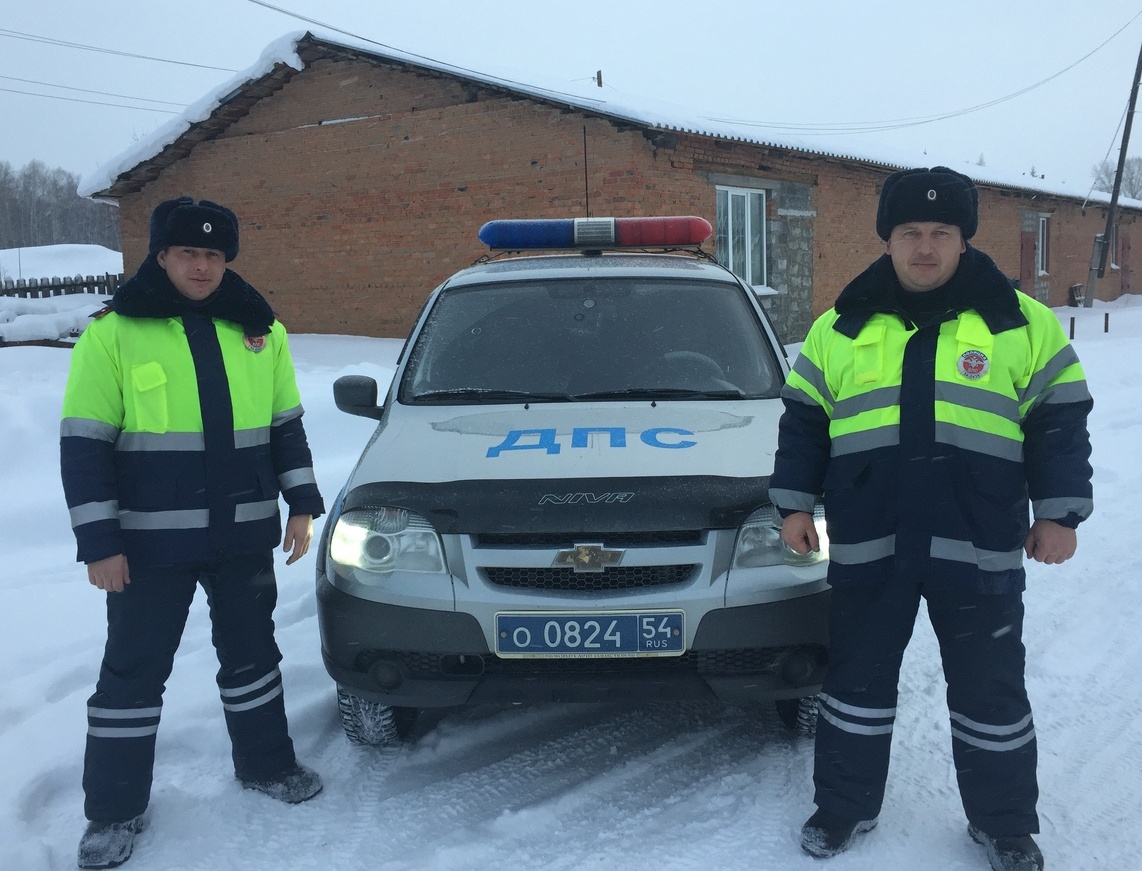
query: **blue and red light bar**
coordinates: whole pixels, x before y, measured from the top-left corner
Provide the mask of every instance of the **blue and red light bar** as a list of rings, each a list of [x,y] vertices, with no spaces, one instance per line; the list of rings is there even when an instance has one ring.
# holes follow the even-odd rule
[[[486,223],[479,231],[479,240],[493,249],[505,250],[648,247],[670,247],[698,245],[712,235],[712,226],[704,218],[692,216],[655,216],[657,217],[497,220]]]

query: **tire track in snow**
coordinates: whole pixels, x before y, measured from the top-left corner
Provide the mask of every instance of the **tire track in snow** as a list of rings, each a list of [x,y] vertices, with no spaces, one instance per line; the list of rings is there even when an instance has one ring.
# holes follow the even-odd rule
[[[797,756],[797,747],[780,733],[774,717],[768,725],[753,713],[707,705],[679,705],[622,709],[604,708],[555,716],[526,733],[524,749],[464,748],[465,758],[417,772],[415,763],[394,767],[387,781],[396,791],[381,788],[373,798],[377,814],[399,832],[401,824],[390,816],[397,802],[414,830],[410,837],[386,843],[383,855],[373,855],[387,871],[479,868],[507,849],[521,858],[521,866],[550,869],[587,867],[586,862],[608,863],[607,856],[627,857],[629,840],[648,827],[657,833],[648,863],[659,868],[664,858],[690,868],[708,858],[711,843],[724,843],[727,852],[740,853],[741,831],[703,809],[709,804],[731,809],[757,846],[792,841],[786,816],[791,802],[763,797],[765,790],[804,790],[800,772],[791,778],[789,761]],[[771,769],[779,756],[786,776],[760,790],[755,771]],[[426,843],[420,816],[432,812],[441,820],[441,836]],[[678,824],[676,835],[662,819],[664,815]],[[660,836],[664,827],[671,834],[666,845]],[[799,816],[802,802],[793,802]]]
[[[765,866],[764,856],[799,856],[795,836],[809,791],[804,769],[811,752],[811,742],[791,739],[772,715],[767,719],[755,711],[731,710],[722,715],[699,708],[682,724],[672,710],[654,714],[664,724],[683,725],[684,733],[621,763],[542,805],[501,818],[482,828],[475,840],[503,854],[505,846],[489,839],[502,831],[502,839],[529,851],[530,866],[553,870],[629,866],[632,849],[639,851],[640,863],[653,868],[732,867],[746,859],[741,846],[747,844],[757,867]],[[478,862],[459,862],[441,867],[462,869],[478,867]]]
[[[389,754],[332,741],[316,762],[326,779],[326,793],[308,804],[266,815],[263,797],[252,796],[242,804],[258,822],[256,839],[234,820],[215,821],[213,834],[178,866],[189,871],[258,867],[257,862],[300,852],[295,868],[303,868],[312,847],[290,846],[321,844],[324,870],[367,868],[379,871],[464,871],[502,862],[506,850],[520,868],[567,869],[605,866],[608,857],[622,856],[626,866],[629,838],[656,845],[651,855],[659,867],[694,867],[712,844],[739,857],[742,838],[780,856],[796,852],[786,812],[800,818],[805,801],[782,797],[807,790],[803,763],[811,745],[785,737],[775,717],[711,704],[638,707],[560,705],[497,711],[475,721],[467,711],[446,718],[415,745]]]

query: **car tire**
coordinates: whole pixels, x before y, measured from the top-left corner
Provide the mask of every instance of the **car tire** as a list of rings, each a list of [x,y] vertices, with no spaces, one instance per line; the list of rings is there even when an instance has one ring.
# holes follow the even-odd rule
[[[416,716],[416,709],[392,706],[362,698],[339,686],[337,691],[338,705],[342,726],[350,743],[355,745],[385,747],[399,745],[407,735]]]
[[[800,698],[776,700],[775,706],[782,722],[789,731],[799,735],[810,736],[815,735],[818,717],[818,705],[816,696],[809,696]]]

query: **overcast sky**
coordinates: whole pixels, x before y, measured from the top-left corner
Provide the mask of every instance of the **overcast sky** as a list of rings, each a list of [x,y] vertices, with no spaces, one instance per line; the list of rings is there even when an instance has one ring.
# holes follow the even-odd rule
[[[194,0],[0,0],[0,159],[18,169],[33,159],[84,176],[102,166],[194,101],[257,61],[267,43],[311,25],[295,15],[404,51],[477,70],[511,71],[519,81],[589,81],[601,69],[604,90],[611,96],[666,100],[710,118],[753,122],[765,137],[819,135],[835,142],[839,132],[862,153],[913,151],[917,165],[938,162],[984,165],[1089,186],[1092,167],[1105,159],[1117,163],[1122,124],[1142,43],[1142,3],[1128,0],[962,0],[932,4],[906,0],[610,0],[579,4],[542,0]],[[1130,155],[1142,155],[1142,129],[1134,126]]]

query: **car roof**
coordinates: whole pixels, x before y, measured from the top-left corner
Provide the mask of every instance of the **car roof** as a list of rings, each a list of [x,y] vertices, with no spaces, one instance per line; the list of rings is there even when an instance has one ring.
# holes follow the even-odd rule
[[[445,284],[449,287],[498,281],[515,281],[542,278],[572,279],[580,277],[650,277],[698,279],[737,283],[736,278],[722,266],[694,255],[632,252],[590,253],[576,252],[499,258],[476,264],[453,275]]]

